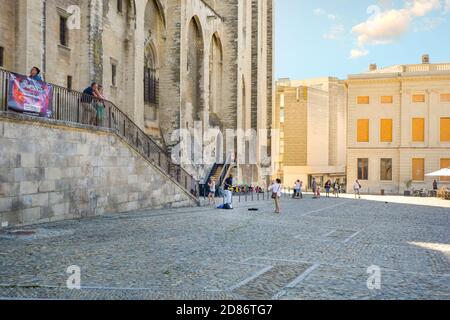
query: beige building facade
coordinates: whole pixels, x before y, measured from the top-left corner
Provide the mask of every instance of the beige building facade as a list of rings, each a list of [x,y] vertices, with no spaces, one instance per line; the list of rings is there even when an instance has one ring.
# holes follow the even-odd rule
[[[348,189],[351,190],[356,179],[361,181],[363,193],[380,193],[382,189],[389,194],[398,194],[412,188],[419,189],[423,188],[431,189],[434,179],[425,175],[450,165],[450,64],[430,64],[427,56],[423,56],[423,64],[409,65],[400,65],[377,70],[375,65],[371,65],[371,72],[355,75],[350,75],[347,81],[348,93],[348,140],[347,159]],[[437,180],[441,186],[450,185],[449,179],[443,177]]]
[[[17,73],[27,73],[32,66],[40,67],[46,81],[76,90],[82,90],[95,81],[104,85],[106,97],[120,108],[149,135],[170,152],[179,144],[181,137],[179,130],[185,130],[193,134],[199,121],[201,133],[213,128],[223,131],[230,129],[270,129],[272,116],[273,86],[273,0],[88,0],[1,0],[0,5],[0,67]],[[265,156],[262,148],[252,151],[257,154],[258,162],[253,169],[253,180],[263,178],[261,163]],[[206,175],[211,166],[207,165],[185,166],[190,172],[200,178]],[[258,145],[270,147],[270,134],[258,135]],[[209,144],[217,145],[217,141],[204,140],[201,147],[205,150]],[[236,174],[242,179],[243,169],[239,168]]]
[[[275,164],[275,175],[282,178],[283,182],[286,186],[292,186],[298,178],[309,188],[314,177],[321,186],[330,178],[333,182],[338,180],[341,184],[345,184],[346,147],[346,96],[344,82],[338,79],[329,77],[305,80],[296,80],[282,79],[277,82],[274,119],[274,127],[278,132],[278,136],[273,139],[274,144]]]

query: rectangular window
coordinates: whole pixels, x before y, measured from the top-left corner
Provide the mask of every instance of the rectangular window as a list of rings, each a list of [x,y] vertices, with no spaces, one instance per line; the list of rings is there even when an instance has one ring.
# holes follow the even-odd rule
[[[117,12],[122,13],[123,11],[123,7],[122,0],[117,0]]]
[[[72,90],[72,76],[67,76],[67,86],[68,90]]]
[[[280,94],[280,108],[284,108],[285,106],[285,96],[284,94]]]
[[[440,162],[440,168],[442,169],[446,168],[450,168],[450,159],[448,158],[446,159],[441,159]],[[450,182],[450,177],[440,177],[440,181],[443,182]]]
[[[450,93],[445,93],[447,94],[441,94],[440,97],[440,102],[446,103],[450,102]]]
[[[0,67],[4,67],[4,47],[0,47]]]
[[[393,102],[393,96],[381,96],[381,104],[392,104]]]
[[[450,142],[450,118],[441,118],[440,121],[440,141],[443,142]]]
[[[65,17],[60,16],[60,27],[59,25],[60,31],[60,44],[64,46],[68,47],[68,37],[67,18]]]
[[[392,119],[381,119],[380,128],[380,141],[383,142],[392,142],[393,136],[392,132],[393,130],[393,123]]]
[[[357,122],[357,142],[369,142],[369,120],[367,119],[359,119]]]
[[[358,96],[357,99],[357,104],[368,104],[370,103],[370,99],[369,96]]]
[[[412,97],[412,102],[415,103],[424,103],[425,101],[425,95],[423,94],[414,94]]]
[[[116,86],[117,82],[117,66],[116,64],[112,64],[111,67],[112,74],[112,78],[111,80],[112,86]]]
[[[423,118],[413,118],[412,121],[412,141],[415,142],[424,142],[425,140],[425,119]]]
[[[368,159],[358,159],[358,180],[368,180]]]
[[[381,159],[380,166],[380,180],[383,181],[392,181],[392,159]]]
[[[415,158],[413,159],[412,160],[412,180],[421,182],[424,181],[425,176],[424,169],[424,159],[422,158]]]

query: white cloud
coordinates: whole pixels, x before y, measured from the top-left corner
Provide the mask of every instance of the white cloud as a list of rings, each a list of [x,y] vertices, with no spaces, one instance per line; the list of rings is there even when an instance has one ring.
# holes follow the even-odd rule
[[[325,10],[324,10],[320,8],[316,8],[314,11],[314,14],[318,16],[326,14]]]
[[[315,16],[327,16],[328,19],[332,21],[334,21],[338,18],[337,17],[335,14],[327,13],[327,11],[321,8],[317,8],[313,11]]]
[[[364,49],[352,49],[350,54],[350,58],[353,59],[359,58],[365,56],[367,56],[369,54],[368,50]]]
[[[329,40],[337,40],[345,33],[345,29],[343,25],[341,24],[337,24],[333,26],[332,26],[331,30],[326,34],[323,37],[324,39]]]
[[[446,14],[450,12],[450,0],[445,0],[444,7],[444,13]]]
[[[441,0],[405,0],[403,8],[397,9],[387,9],[383,10],[377,6],[371,6],[367,9],[367,13],[371,15],[366,21],[356,25],[352,28],[352,32],[357,35],[357,42],[359,49],[352,50],[351,57],[356,58],[367,54],[368,52],[362,48],[366,45],[379,45],[391,43],[400,38],[410,30],[413,21],[419,18],[424,17],[432,12],[441,8]],[[436,27],[440,21],[436,20],[424,21],[425,26],[422,26],[422,29],[428,29]],[[444,0],[449,7],[450,9],[450,0]],[[381,1],[385,6],[386,9],[388,1]],[[419,30],[417,26],[413,31]],[[367,53],[362,55],[362,53]]]
[[[358,45],[373,44],[387,44],[402,36],[409,28],[411,21],[411,17],[409,11],[405,9],[399,10],[390,10],[383,12],[376,13],[367,20],[367,21],[357,25],[352,28],[352,32],[358,35]]]
[[[413,15],[417,17],[422,17],[426,15],[432,11],[440,8],[441,7],[440,0],[413,0],[407,2],[406,7],[410,12]]]

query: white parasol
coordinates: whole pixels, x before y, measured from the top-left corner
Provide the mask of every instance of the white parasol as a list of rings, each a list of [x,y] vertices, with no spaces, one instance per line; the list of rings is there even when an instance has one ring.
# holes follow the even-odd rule
[[[438,171],[427,174],[426,175],[426,176],[433,177],[450,177],[450,168],[443,168],[445,169],[438,170]]]

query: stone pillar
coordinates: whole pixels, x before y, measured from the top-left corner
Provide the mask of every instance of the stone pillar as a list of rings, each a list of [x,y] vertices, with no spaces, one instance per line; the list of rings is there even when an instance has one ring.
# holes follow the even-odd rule
[[[42,34],[41,30],[42,26],[42,0],[18,0],[16,4],[17,5],[16,46],[15,50],[16,54],[15,61],[15,71],[26,75],[32,67],[35,66],[42,68]]]
[[[89,17],[90,21],[89,26],[89,55],[88,53],[90,68],[90,76],[92,80],[101,83],[103,79],[103,44],[102,40],[103,24],[103,0],[93,0],[89,2]]]
[[[143,81],[144,77],[144,63],[145,37],[146,31],[144,30],[145,22],[146,1],[141,0],[136,2],[136,19],[137,23],[135,32],[134,45],[134,92],[129,95],[134,94],[134,100],[130,110],[133,110],[130,115],[138,126],[142,129],[144,129],[144,85]]]

